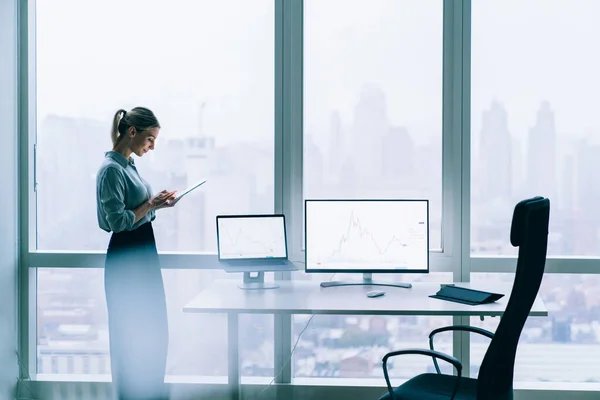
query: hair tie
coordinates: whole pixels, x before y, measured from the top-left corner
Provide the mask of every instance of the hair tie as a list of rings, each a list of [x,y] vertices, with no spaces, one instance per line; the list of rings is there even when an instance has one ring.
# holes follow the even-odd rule
[[[127,111],[126,110],[122,110],[122,118],[121,116],[122,119],[125,118]]]

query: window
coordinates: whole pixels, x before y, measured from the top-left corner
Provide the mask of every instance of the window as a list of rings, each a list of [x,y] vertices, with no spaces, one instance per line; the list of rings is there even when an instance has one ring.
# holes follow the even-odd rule
[[[515,381],[528,382],[600,382],[600,373],[595,366],[600,355],[600,298],[597,293],[597,288],[600,283],[600,276],[579,274],[554,274],[545,276],[540,290],[540,294],[549,312],[548,317],[529,317],[520,338],[515,367]],[[481,362],[489,344],[489,339],[471,334],[471,376],[477,376]],[[512,283],[514,279],[514,274],[478,274],[472,274],[472,282],[502,281]],[[499,322],[498,318],[486,318],[482,322],[477,318],[471,318],[471,324],[494,332]]]
[[[300,179],[293,167],[302,150],[303,198],[429,198],[431,251],[445,250],[442,233],[458,234],[459,226],[442,215],[442,186],[448,209],[457,210],[466,200],[471,209],[471,254],[492,257],[517,254],[508,239],[514,203],[535,194],[551,198],[549,256],[600,256],[600,213],[594,212],[599,192],[600,131],[595,94],[600,91],[600,59],[594,50],[600,31],[593,17],[600,14],[597,0],[497,0],[461,2],[398,0],[229,0],[209,1],[109,0],[92,4],[71,0],[35,0],[35,81],[36,154],[36,249],[63,252],[104,250],[110,237],[96,226],[95,174],[110,144],[109,133],[115,110],[143,104],[156,112],[162,127],[156,150],[135,162],[154,190],[181,189],[203,176],[209,182],[173,209],[158,211],[155,230],[160,251],[215,252],[215,215],[223,213],[269,213],[275,210],[275,64],[283,87],[295,87],[282,99],[285,111],[302,94],[303,147],[282,146],[282,191],[283,208],[287,210]],[[102,269],[83,268],[31,268],[45,263],[36,261],[26,267],[37,276],[37,372],[42,375],[98,376],[109,379],[110,361]],[[514,381],[566,383],[600,382],[594,363],[600,356],[600,301],[595,294],[600,275],[576,274],[545,275],[540,293],[551,315],[529,318],[520,337]],[[295,315],[292,319],[292,345],[299,339],[290,360],[294,383],[317,378],[371,378],[382,384],[381,356],[390,350],[414,347],[428,348],[427,334],[435,328],[453,323],[450,317],[314,316]],[[241,278],[212,270],[164,269],[171,339],[166,374],[183,383],[203,376],[223,381],[228,372],[226,315],[222,314],[187,314],[181,307],[217,278]],[[462,57],[460,25],[466,15],[471,28],[471,156],[471,199],[460,200],[452,184],[463,166],[443,171],[442,155],[454,154],[444,145],[456,132],[443,132],[443,63]],[[284,346],[275,347],[273,315],[240,315],[240,374],[270,379]],[[434,369],[430,357],[415,356],[391,360],[390,374],[397,382]],[[454,247],[446,272],[390,276],[389,280],[448,282],[459,272],[460,247]],[[303,20],[302,93],[296,92],[296,57],[275,60],[275,42],[295,48]],[[476,376],[490,340],[469,334],[471,376]],[[472,273],[472,282],[513,281],[513,274]],[[436,349],[452,355],[453,333],[436,336]],[[471,318],[471,324],[495,331],[499,318]],[[292,273],[293,280],[327,281],[332,275]],[[295,217],[287,232],[299,233]],[[335,279],[361,279],[339,273]],[[443,38],[444,25],[454,34]],[[453,369],[441,362],[445,373]]]
[[[441,249],[442,203],[442,51],[443,1],[347,0],[304,0],[304,17],[304,194],[306,198],[430,198],[430,248]]]
[[[66,374],[74,376],[84,374],[110,375],[110,365],[108,323],[102,269],[62,268],[38,268],[37,284],[37,326],[38,330],[37,349],[38,374]],[[231,278],[242,279],[237,275],[225,273],[221,271],[179,270],[170,269],[163,272],[168,311],[170,341],[166,375],[175,376],[189,376],[220,377],[227,376],[227,319],[225,314],[193,314],[183,313],[183,306],[215,279]],[[240,336],[240,363],[242,376],[255,377],[273,377],[274,368],[273,315],[241,315],[240,326],[244,326],[244,334]]]
[[[348,316],[316,315],[311,322],[311,326],[304,332],[295,351],[294,376],[298,378],[347,378],[376,379],[383,383],[383,373],[381,361],[384,355],[390,351],[411,348],[428,348],[428,335],[432,330],[441,326],[451,325],[451,317],[427,317],[409,316],[393,317],[372,315]],[[420,373],[435,372],[434,365],[430,357],[416,356],[404,356],[390,360],[388,365],[390,377],[398,379],[409,379]],[[294,342],[298,339],[297,335],[305,326],[309,316],[295,316],[293,327],[295,333]],[[451,336],[447,336],[449,340],[438,340],[436,350],[452,355],[452,345]]]
[[[295,378],[352,378],[377,379],[383,383],[381,360],[387,352],[408,348],[429,348],[428,336],[431,331],[439,327],[452,325],[452,317],[397,316],[359,315],[355,316],[341,315],[317,315],[309,322],[310,316],[296,314],[293,318],[293,344],[297,343],[293,356],[293,373]],[[399,380],[411,378],[419,372],[435,372],[434,365],[429,357],[417,356],[403,356],[390,360],[390,377]],[[399,275],[397,281],[420,282],[429,281],[438,282],[451,281],[451,273],[432,273],[427,275]],[[441,334],[435,338],[435,349],[452,355],[452,334]],[[295,280],[310,279],[316,281],[329,281],[332,274],[310,274],[306,276],[294,276]],[[336,274],[335,280],[357,279],[350,274]],[[440,367],[451,373],[452,367],[441,361]],[[408,290],[401,288],[386,288],[385,290]]]
[[[472,151],[471,252],[480,255],[500,255],[517,254],[508,239],[513,207],[517,201],[535,195],[543,195],[551,200],[551,214],[548,254],[552,256],[596,256],[600,254],[600,214],[597,210],[597,199],[600,195],[598,178],[600,142],[600,122],[597,118],[600,60],[595,49],[600,30],[594,16],[600,14],[600,3],[593,0],[576,0],[567,2],[556,0],[495,0],[483,2],[472,1]]]
[[[442,249],[442,53],[443,2],[332,0],[328,1],[304,0],[303,134],[304,138],[303,176],[304,198],[426,198],[430,200],[430,249]],[[316,315],[306,327],[309,317],[299,315],[293,318],[293,342],[298,342],[293,358],[293,374],[294,378],[374,378],[382,382],[381,357],[393,349],[427,346],[427,335],[435,327],[452,324],[450,318]],[[434,367],[430,359],[414,356],[389,364],[392,378],[405,378],[418,369],[424,372]],[[450,274],[402,274],[388,279],[404,281],[451,279]],[[332,274],[302,274],[294,274],[294,278],[326,282]],[[449,341],[439,340],[440,349],[452,353],[451,336]],[[337,274],[334,279],[361,279],[361,276]]]
[[[114,114],[118,109],[142,105],[154,110],[162,127],[155,151],[136,161],[139,170],[157,192],[163,189],[183,189],[203,176],[208,178],[207,184],[173,208],[158,211],[155,227],[159,249],[163,251],[216,251],[215,215],[221,213],[273,213],[274,203],[274,0],[224,0],[205,2],[190,0],[161,1],[113,0],[90,3],[73,0],[37,0],[36,4],[37,110],[37,248],[44,250],[105,250],[110,237],[97,227],[95,203],[95,174],[103,159],[103,153],[112,147],[109,134]]]

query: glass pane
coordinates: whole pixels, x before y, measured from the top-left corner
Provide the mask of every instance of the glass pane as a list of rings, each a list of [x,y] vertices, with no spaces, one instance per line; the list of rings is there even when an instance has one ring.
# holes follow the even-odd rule
[[[317,315],[309,322],[310,315],[294,315],[293,320],[293,344],[297,344],[293,356],[293,375],[297,378],[352,378],[379,379],[383,382],[381,359],[389,351],[411,348],[429,348],[428,335],[434,329],[452,324],[452,317],[394,316],[367,316]],[[389,367],[390,377],[402,380],[411,378],[423,372],[435,372],[432,360],[428,357],[411,355],[392,358]],[[452,278],[452,273],[432,273],[427,275],[417,274],[409,274],[400,276],[394,281],[417,282],[431,281],[438,282],[449,282]],[[452,333],[436,336],[435,349],[453,355]],[[333,276],[325,274],[305,274],[296,272],[294,280],[329,281]],[[355,279],[360,278],[349,274],[336,274],[335,280]],[[452,373],[452,366],[440,361],[440,368],[447,373]],[[386,287],[384,291],[407,289]]]
[[[515,365],[514,381],[531,382],[600,382],[600,370],[596,367],[600,352],[600,303],[597,289],[600,284],[600,275],[566,274],[546,274],[539,292],[549,312],[548,317],[529,317],[521,334]],[[471,376],[477,376],[481,362],[489,344],[489,339],[471,335]],[[513,283],[514,274],[487,273],[471,274],[473,283],[484,282],[503,281]],[[471,324],[494,332],[499,322],[498,318],[487,318],[482,322],[477,318],[471,318]]]
[[[600,2],[593,0],[574,0],[567,3],[561,0],[491,0],[472,2],[472,153],[471,250],[473,254],[505,255],[517,253],[508,240],[513,207],[520,200],[538,194],[550,198],[552,210],[551,215],[548,254],[556,256],[600,256],[600,213],[597,209],[597,199],[600,195],[597,172],[600,167],[600,125],[597,96],[600,89],[600,58],[595,50],[600,32],[595,16],[600,13]]]
[[[304,198],[426,198],[430,200],[430,248],[441,249],[442,177],[442,55],[443,1],[349,0],[305,0],[304,55]]]
[[[37,231],[40,250],[105,250],[110,236],[98,228],[96,213],[95,176],[107,150],[111,150],[110,131],[114,114],[119,108],[130,109],[141,104],[153,110],[162,126],[155,150],[136,160],[139,172],[152,185],[153,191],[183,189],[201,177],[209,178],[205,186],[191,193],[174,208],[158,211],[155,223],[159,249],[163,251],[216,251],[215,215],[221,213],[270,213],[274,207],[274,0],[230,0],[208,1],[184,0],[110,0],[92,3],[75,0],[38,0],[36,4],[37,109],[38,147],[37,178],[39,182]]]
[[[110,367],[108,324],[104,286],[104,269],[50,268],[38,268],[37,313],[38,335],[37,352],[38,374],[69,374],[73,380],[84,374],[103,375],[110,380]],[[183,313],[183,307],[215,279],[242,279],[236,274],[227,274],[221,271],[177,270],[162,270],[167,300],[169,331],[169,349],[166,375],[181,379],[186,377],[227,377],[227,319],[225,314],[199,314]],[[241,315],[240,326],[244,327],[244,334],[240,336],[241,376],[256,377],[273,377],[274,366],[273,315]]]

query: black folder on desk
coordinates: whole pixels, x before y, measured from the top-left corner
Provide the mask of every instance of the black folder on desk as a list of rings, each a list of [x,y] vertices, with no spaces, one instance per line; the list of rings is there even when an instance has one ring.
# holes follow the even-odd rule
[[[496,301],[504,296],[504,294],[500,294],[453,286],[442,285],[442,288],[434,295],[428,297],[449,301],[470,305],[488,304]]]

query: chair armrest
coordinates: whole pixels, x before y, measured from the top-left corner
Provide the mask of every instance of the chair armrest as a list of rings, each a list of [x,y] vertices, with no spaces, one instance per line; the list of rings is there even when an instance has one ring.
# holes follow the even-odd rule
[[[384,376],[391,400],[395,400],[395,398],[389,377],[387,366],[387,362],[390,357],[401,355],[413,354],[430,356],[434,359],[439,358],[451,364],[456,368],[458,377],[451,399],[453,399],[458,389],[462,372],[462,365],[460,361],[454,357],[448,355],[434,350],[412,348],[414,349],[410,349],[400,350],[387,353],[382,359]]]
[[[451,326],[448,326],[436,329],[431,332],[429,336],[429,345],[430,349],[434,351],[433,338],[436,334],[447,331],[466,331],[480,334],[489,338],[489,339],[493,339],[494,335],[493,333],[484,329],[476,327],[471,326],[459,325],[455,325]],[[439,375],[441,373],[436,359],[437,358],[433,358],[433,362],[436,370]]]

